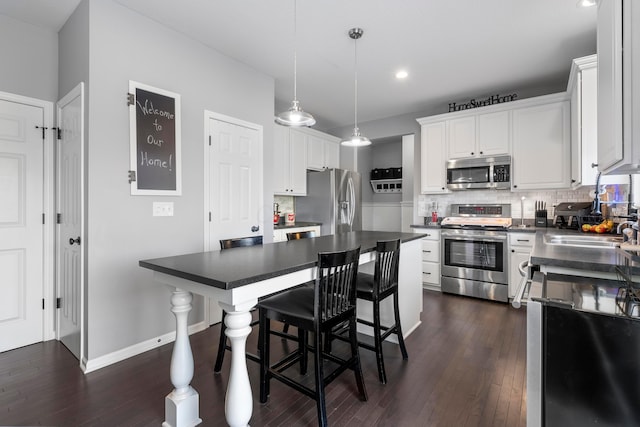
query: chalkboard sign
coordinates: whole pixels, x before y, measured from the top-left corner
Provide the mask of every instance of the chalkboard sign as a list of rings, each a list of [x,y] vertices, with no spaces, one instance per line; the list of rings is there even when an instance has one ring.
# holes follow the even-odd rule
[[[180,117],[180,95],[136,82],[129,81],[130,128],[131,172],[130,171],[131,195],[181,195]]]

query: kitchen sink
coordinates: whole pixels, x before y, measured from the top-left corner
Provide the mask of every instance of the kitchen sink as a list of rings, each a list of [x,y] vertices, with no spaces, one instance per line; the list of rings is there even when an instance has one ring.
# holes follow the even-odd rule
[[[594,235],[569,235],[548,233],[543,236],[543,239],[546,244],[568,246],[591,248],[609,248],[614,249],[621,246],[622,241],[622,237]]]

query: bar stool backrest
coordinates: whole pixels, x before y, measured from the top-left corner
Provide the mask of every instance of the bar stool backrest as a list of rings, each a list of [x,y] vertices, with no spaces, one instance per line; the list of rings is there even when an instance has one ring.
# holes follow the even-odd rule
[[[293,232],[287,233],[287,239],[288,241],[292,240],[296,240],[306,238],[311,238],[316,237],[316,234],[314,230],[307,230],[309,231]]]
[[[400,252],[400,239],[386,241],[378,241],[376,248],[376,257],[374,275],[374,294],[382,294],[398,285],[399,258]]]
[[[229,239],[220,240],[220,245],[222,250],[227,249],[238,247],[252,246],[257,245],[263,245],[263,236],[250,236],[248,237]]]
[[[343,252],[323,253],[318,253],[318,275],[316,280],[314,318],[321,323],[332,322],[339,322],[349,317],[356,307],[356,281],[359,261],[360,247]]]

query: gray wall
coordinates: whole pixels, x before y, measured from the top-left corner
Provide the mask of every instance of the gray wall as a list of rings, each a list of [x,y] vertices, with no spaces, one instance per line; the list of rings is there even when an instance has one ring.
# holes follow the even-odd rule
[[[2,61],[0,68],[0,91],[16,94],[48,101],[55,102],[58,97],[57,81],[58,77],[58,34],[13,19],[0,14],[0,57]]]
[[[271,175],[274,103],[274,79],[189,39],[111,1],[85,0],[61,32],[60,93],[65,93],[83,79],[87,85],[87,195],[86,204],[87,226],[87,273],[86,277],[88,360],[93,359],[175,330],[175,320],[169,309],[169,289],[154,283],[150,271],[138,267],[138,260],[199,251],[203,249],[204,134],[203,111],[210,110],[264,126],[264,212],[270,212],[272,187]],[[125,101],[129,79],[181,94],[182,136],[183,195],[178,197],[131,196],[127,176],[129,165],[129,110]],[[152,217],[152,201],[174,201],[174,217]],[[203,320],[203,299],[197,298],[189,320],[191,324]]]

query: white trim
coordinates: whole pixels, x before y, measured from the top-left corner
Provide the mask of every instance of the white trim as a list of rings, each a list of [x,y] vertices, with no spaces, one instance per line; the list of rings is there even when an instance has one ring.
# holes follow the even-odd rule
[[[81,369],[86,374],[143,353],[175,341],[176,332],[173,331],[162,335],[107,354],[90,360],[81,359]],[[205,330],[207,327],[206,322],[202,321],[188,327],[189,335]]]
[[[86,347],[85,338],[86,325],[85,322],[85,267],[86,253],[88,249],[86,245],[87,240],[85,233],[86,216],[85,211],[85,185],[86,181],[85,170],[85,111],[84,82],[81,82],[56,103],[56,125],[59,129],[62,127],[60,110],[67,104],[79,97],[81,102],[80,113],[80,136],[81,140],[80,145],[80,227],[79,237],[84,244],[80,253],[80,271],[79,275],[80,281],[80,338],[79,361],[84,360]],[[60,340],[59,322],[59,313],[56,313],[56,328],[55,339]],[[61,295],[55,279],[53,286],[56,296]],[[59,149],[56,138],[56,149]],[[56,246],[56,239],[54,239],[54,246]],[[55,198],[57,202],[58,195],[56,194]]]
[[[55,267],[55,188],[54,161],[55,157],[53,139],[53,132],[45,132],[43,152],[43,213],[45,217],[45,223],[43,227],[43,263],[42,296],[45,300],[42,325],[42,341],[50,340],[55,338],[54,310],[54,290],[55,284],[54,277]],[[50,129],[53,125],[53,106],[52,102],[0,91],[0,99],[32,106],[43,109],[43,126]]]

